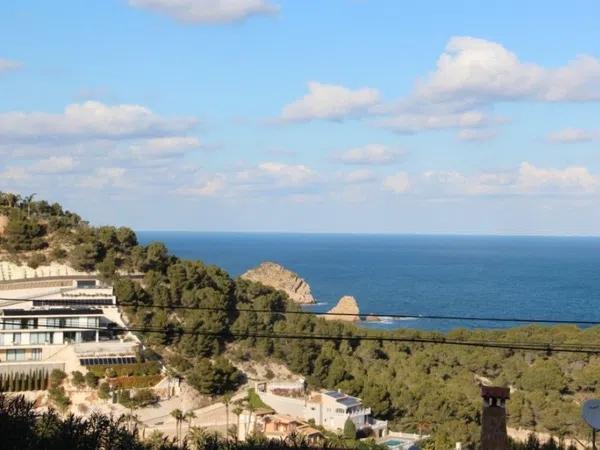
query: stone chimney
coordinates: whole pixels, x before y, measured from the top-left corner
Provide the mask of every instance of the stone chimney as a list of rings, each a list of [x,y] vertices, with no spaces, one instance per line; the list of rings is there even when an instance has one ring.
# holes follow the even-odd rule
[[[502,387],[481,386],[481,394],[483,401],[481,439],[481,450],[507,450],[508,444],[506,425],[506,402],[510,397],[510,389]]]

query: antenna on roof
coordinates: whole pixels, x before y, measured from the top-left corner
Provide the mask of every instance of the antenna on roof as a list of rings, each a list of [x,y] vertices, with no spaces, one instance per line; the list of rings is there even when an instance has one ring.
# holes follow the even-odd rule
[[[592,449],[596,450],[596,446],[595,441],[596,430],[600,429],[600,400],[588,400],[583,404],[582,411],[582,417],[586,422],[592,429]]]

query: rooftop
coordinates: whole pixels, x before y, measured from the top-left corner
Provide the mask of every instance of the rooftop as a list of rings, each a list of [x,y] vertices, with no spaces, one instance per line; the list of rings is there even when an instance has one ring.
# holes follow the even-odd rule
[[[102,310],[95,308],[84,308],[81,307],[77,308],[48,308],[26,309],[4,309],[0,310],[0,314],[4,316],[14,317],[29,316],[61,315],[102,315]]]

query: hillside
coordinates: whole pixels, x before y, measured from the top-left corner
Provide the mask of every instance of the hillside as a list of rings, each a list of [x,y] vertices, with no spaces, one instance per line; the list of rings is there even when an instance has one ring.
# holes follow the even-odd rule
[[[540,352],[352,339],[282,339],[275,336],[309,334],[381,338],[441,337],[437,334],[409,330],[381,331],[359,328],[352,324],[326,321],[315,316],[292,314],[299,308],[282,292],[248,280],[233,279],[222,269],[196,261],[183,260],[170,254],[162,243],[139,246],[134,232],[125,228],[89,226],[76,215],[44,202],[15,201],[9,194],[0,194],[0,213],[9,218],[0,241],[2,258],[30,262],[35,258],[65,262],[77,270],[96,271],[115,284],[116,293],[125,313],[146,344],[163,356],[173,371],[180,374],[202,394],[218,395],[235,388],[241,381],[240,374],[231,363],[269,359],[283,363],[291,370],[304,376],[312,386],[342,389],[349,394],[361,397],[377,416],[389,419],[393,427],[433,434],[438,448],[450,447],[457,440],[474,447],[478,439],[480,402],[477,380],[484,376],[496,384],[511,386],[513,391],[509,406],[509,422],[511,426],[543,431],[559,436],[586,436],[587,429],[579,418],[579,405],[582,400],[595,395],[600,381],[600,357],[574,353],[549,354]],[[600,328],[580,329],[574,326],[547,327],[530,326],[505,330],[455,330],[445,337],[463,340],[594,344],[600,336]],[[132,281],[119,273],[144,272],[143,283]]]

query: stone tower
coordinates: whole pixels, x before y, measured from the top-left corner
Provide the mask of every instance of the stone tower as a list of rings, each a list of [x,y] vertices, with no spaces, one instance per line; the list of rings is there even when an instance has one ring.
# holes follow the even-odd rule
[[[506,425],[506,402],[510,397],[510,389],[502,387],[481,386],[481,395],[483,399],[481,438],[481,450],[506,450],[508,447],[508,443]]]

